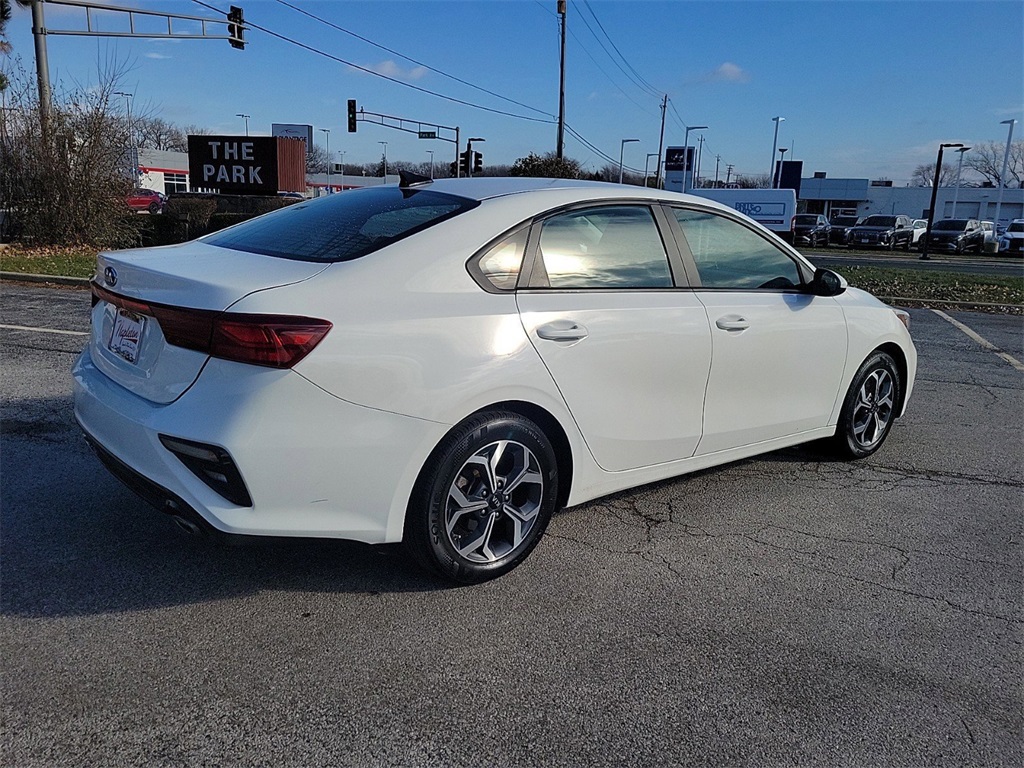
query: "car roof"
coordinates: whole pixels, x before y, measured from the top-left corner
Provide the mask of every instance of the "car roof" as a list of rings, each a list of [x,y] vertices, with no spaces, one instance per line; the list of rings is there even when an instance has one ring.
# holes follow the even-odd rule
[[[704,206],[726,210],[733,210],[707,198],[658,189],[604,182],[568,179],[504,177],[479,177],[481,178],[443,179],[416,185],[417,189],[428,189],[480,201],[508,196],[535,192],[556,193],[567,202],[601,199],[619,199],[624,198],[674,201],[695,203]]]

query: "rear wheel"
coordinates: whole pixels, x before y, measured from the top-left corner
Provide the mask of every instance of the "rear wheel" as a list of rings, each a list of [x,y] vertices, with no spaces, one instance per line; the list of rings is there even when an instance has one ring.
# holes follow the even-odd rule
[[[538,543],[555,508],[558,488],[557,460],[550,442],[537,425],[516,413],[494,411],[477,415],[455,428],[432,454],[417,483],[406,516],[404,543],[416,560],[425,568],[460,583],[478,583],[504,575],[522,562]]]
[[[899,371],[892,357],[884,352],[874,352],[859,368],[846,395],[833,441],[833,445],[843,458],[856,459],[868,457],[880,448],[887,436],[896,417],[896,408],[901,396],[902,386]]]
[[[160,204],[155,201],[149,204],[148,209],[151,214],[157,214],[160,210]]]

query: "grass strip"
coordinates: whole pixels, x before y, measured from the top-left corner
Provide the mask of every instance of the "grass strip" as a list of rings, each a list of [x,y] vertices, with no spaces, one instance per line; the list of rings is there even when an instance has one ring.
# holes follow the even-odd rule
[[[972,302],[1006,305],[1024,305],[1024,277],[979,275],[959,273],[869,266],[854,266],[838,264],[823,265],[841,274],[852,286],[860,288],[878,296],[895,296],[924,301],[949,301]]]
[[[94,274],[97,255],[97,249],[86,247],[63,247],[29,248],[16,244],[0,248],[0,271],[20,273],[89,278]]]

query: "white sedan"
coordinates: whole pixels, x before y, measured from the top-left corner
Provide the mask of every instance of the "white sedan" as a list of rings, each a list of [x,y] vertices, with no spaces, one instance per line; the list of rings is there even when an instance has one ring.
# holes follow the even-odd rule
[[[522,562],[538,542],[553,512],[609,493],[822,438],[843,456],[856,459],[876,452],[909,401],[917,366],[906,315],[807,262],[798,252],[743,215],[703,198],[626,186],[547,179],[425,180],[406,176],[401,185],[365,189],[301,203],[179,246],[99,254],[90,341],[74,366],[76,418],[108,468],[192,533],[350,538],[370,543],[403,542],[421,564],[455,581],[478,582],[503,574]]]

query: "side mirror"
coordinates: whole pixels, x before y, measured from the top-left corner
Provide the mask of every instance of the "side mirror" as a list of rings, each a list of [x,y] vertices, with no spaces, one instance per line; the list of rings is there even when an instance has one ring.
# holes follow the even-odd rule
[[[810,293],[817,296],[833,297],[842,294],[847,289],[848,285],[847,281],[838,274],[830,270],[823,268],[818,268],[815,272],[813,279],[807,286]]]

